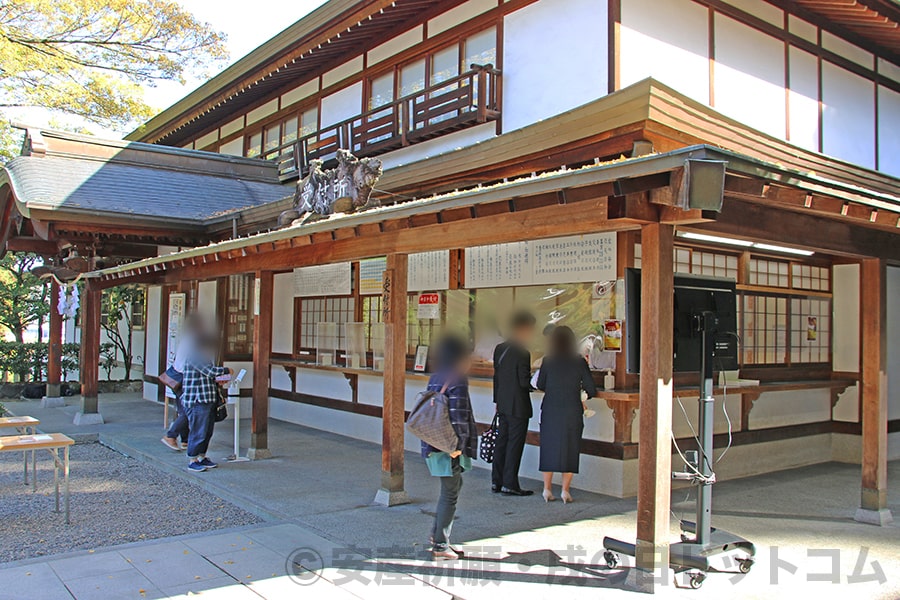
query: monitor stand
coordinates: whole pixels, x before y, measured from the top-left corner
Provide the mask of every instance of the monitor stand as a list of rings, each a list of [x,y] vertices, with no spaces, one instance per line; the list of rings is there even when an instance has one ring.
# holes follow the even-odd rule
[[[699,436],[700,446],[696,461],[683,472],[673,473],[673,480],[687,480],[698,487],[696,503],[696,522],[681,520],[681,542],[669,546],[669,563],[676,573],[688,571],[690,586],[696,589],[701,586],[711,568],[710,559],[716,556],[738,552],[745,555],[734,559],[740,572],[748,573],[754,563],[755,547],[751,542],[734,534],[713,528],[711,522],[712,486],[716,481],[713,470],[714,454],[713,441],[715,401],[713,394],[713,365],[715,354],[715,333],[716,315],[712,312],[707,311],[694,316],[696,330],[702,337],[702,357],[700,376],[699,419]],[[603,544],[605,550],[604,557],[609,568],[618,566],[618,553],[635,557],[635,545],[605,536]]]

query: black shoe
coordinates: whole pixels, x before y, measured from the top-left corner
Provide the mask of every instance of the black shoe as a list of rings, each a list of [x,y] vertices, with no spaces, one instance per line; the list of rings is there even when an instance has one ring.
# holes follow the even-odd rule
[[[491,487],[491,492],[496,494],[501,492],[501,486],[493,485]]]
[[[507,496],[529,496],[535,493],[531,490],[515,489],[511,489],[504,486],[501,488],[500,493]]]

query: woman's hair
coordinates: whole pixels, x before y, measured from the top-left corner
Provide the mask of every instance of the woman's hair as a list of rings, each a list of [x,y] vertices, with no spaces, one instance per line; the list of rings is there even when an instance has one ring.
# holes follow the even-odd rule
[[[555,356],[575,356],[577,353],[577,346],[575,334],[569,326],[556,326],[550,334],[550,353]]]
[[[471,349],[469,344],[465,340],[458,336],[450,334],[446,334],[438,341],[436,349],[436,359],[438,368],[442,370],[447,369],[455,369],[467,359],[471,353]]]

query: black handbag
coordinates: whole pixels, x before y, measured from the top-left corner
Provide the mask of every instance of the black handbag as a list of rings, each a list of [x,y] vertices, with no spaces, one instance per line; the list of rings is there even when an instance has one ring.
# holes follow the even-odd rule
[[[489,428],[484,431],[481,436],[479,451],[479,455],[481,459],[488,463],[493,463],[496,441],[499,434],[498,427],[498,415],[496,412]]]
[[[217,397],[215,411],[216,409],[215,418],[215,422],[221,422],[228,418],[227,405],[227,398],[220,387],[217,391]],[[235,418],[240,418],[237,414]]]

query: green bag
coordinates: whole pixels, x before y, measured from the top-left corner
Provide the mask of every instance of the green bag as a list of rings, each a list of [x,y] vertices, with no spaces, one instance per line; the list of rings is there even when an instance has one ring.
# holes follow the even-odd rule
[[[425,460],[430,473],[433,477],[448,477],[452,476],[452,459],[448,453],[444,452],[431,452]],[[462,455],[458,458],[463,472],[469,471],[472,467],[472,458]]]

